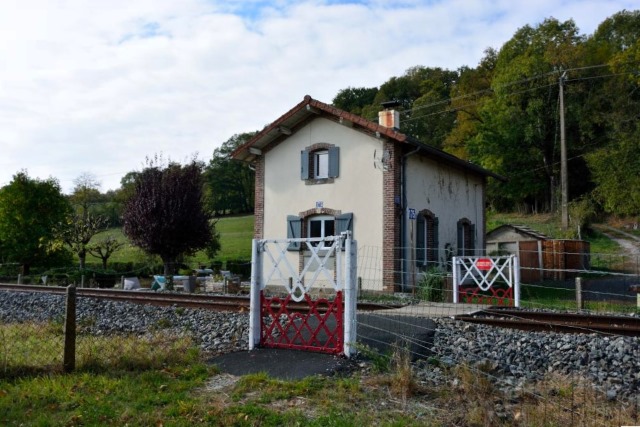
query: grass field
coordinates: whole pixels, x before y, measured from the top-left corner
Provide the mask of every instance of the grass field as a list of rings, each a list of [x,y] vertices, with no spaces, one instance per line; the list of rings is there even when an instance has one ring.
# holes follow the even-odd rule
[[[251,256],[251,243],[253,236],[254,215],[246,215],[244,216],[224,217],[217,220],[216,229],[220,235],[221,249],[213,261],[222,262],[240,259],[249,260]],[[138,248],[131,244],[120,228],[113,228],[100,233],[93,237],[92,242],[99,240],[109,235],[113,236],[119,241],[125,243],[123,247],[112,255],[108,262],[126,262],[143,263],[150,262],[160,263],[159,258],[154,257],[150,257]],[[186,264],[211,264],[203,250],[186,260]],[[101,261],[97,258],[88,255],[87,261],[92,263]]]

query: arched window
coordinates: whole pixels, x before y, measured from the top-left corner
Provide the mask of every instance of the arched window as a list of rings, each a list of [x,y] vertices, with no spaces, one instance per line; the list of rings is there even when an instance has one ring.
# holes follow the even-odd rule
[[[475,256],[475,225],[471,223],[468,219],[464,218],[459,220],[457,224],[457,252],[458,256]]]
[[[439,233],[438,226],[438,220],[432,212],[425,210],[419,213],[417,217],[416,246],[416,265],[423,267],[434,266],[438,264],[438,259],[439,255],[438,248],[439,244],[438,237]]]

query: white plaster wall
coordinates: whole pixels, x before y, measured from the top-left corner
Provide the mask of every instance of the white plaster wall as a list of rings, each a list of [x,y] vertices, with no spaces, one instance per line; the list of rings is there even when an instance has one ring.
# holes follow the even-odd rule
[[[464,217],[476,226],[475,234],[476,249],[484,248],[484,226],[483,195],[484,189],[483,178],[457,168],[451,167],[423,156],[414,155],[409,157],[406,164],[406,181],[407,207],[416,209],[416,213],[427,208],[439,219],[439,257],[443,259],[445,246],[447,242],[455,251],[457,247],[457,222]],[[412,248],[410,255],[414,260],[415,236],[415,221],[410,221],[406,229],[408,237],[407,242]]]
[[[382,248],[382,225],[383,209],[382,188],[383,174],[381,170],[375,168],[373,163],[374,151],[381,152],[382,141],[340,124],[318,117],[264,154],[265,166],[264,207],[264,231],[263,235],[265,239],[284,239],[287,235],[287,215],[298,215],[302,212],[316,207],[316,202],[322,202],[324,207],[347,213],[353,212],[353,238],[357,240],[359,247]],[[315,143],[328,143],[340,147],[340,174],[332,183],[308,185],[300,177],[300,152]],[[287,256],[291,264],[297,269],[298,263],[298,252],[289,252]],[[363,281],[368,288],[382,290],[382,283],[367,282]],[[381,255],[379,260],[370,260],[373,264],[380,263],[376,270],[381,270]],[[264,265],[265,271],[269,269],[269,265]]]

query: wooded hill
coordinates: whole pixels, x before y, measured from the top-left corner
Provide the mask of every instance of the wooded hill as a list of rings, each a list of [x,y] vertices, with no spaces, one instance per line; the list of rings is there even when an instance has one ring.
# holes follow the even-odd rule
[[[337,107],[376,121],[381,102],[397,99],[401,104],[401,130],[423,141],[510,178],[506,183],[490,181],[488,201],[495,210],[517,210],[521,212],[548,212],[557,210],[560,194],[560,85],[563,85],[568,159],[569,200],[577,208],[628,216],[640,215],[640,11],[622,11],[604,20],[592,35],[582,35],[572,20],[563,22],[550,18],[538,25],[521,27],[499,50],[488,48],[479,64],[473,68],[465,66],[455,70],[418,66],[412,67],[401,76],[391,78],[379,87],[350,87],[339,91],[332,103]]]

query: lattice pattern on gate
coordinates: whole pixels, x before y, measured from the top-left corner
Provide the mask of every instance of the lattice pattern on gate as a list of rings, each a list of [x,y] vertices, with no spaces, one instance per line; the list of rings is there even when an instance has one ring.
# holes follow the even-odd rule
[[[254,240],[252,248],[251,307],[249,349],[256,346],[284,348],[323,352],[336,354],[344,352],[348,357],[355,352],[356,330],[355,316],[356,302],[356,243],[351,240],[349,231],[341,235],[321,238],[270,240]],[[291,246],[300,244],[304,249],[304,265],[298,269],[300,254],[288,250]],[[286,297],[269,296],[265,289],[267,284],[286,292]],[[328,297],[312,299],[313,287],[322,287],[322,291],[334,293]]]
[[[496,305],[502,306],[506,305],[519,307],[520,299],[520,280],[518,258],[514,255],[503,257],[453,257],[453,294],[454,303],[466,303]]]
[[[307,308],[300,311],[290,308],[289,304],[292,300],[291,295],[281,298],[276,297],[268,298],[261,291],[261,345],[265,347],[280,348],[313,351],[335,354],[342,353],[344,344],[343,311],[343,304],[342,291],[338,291],[333,300],[322,298],[314,300],[306,294],[304,300],[307,304]]]

